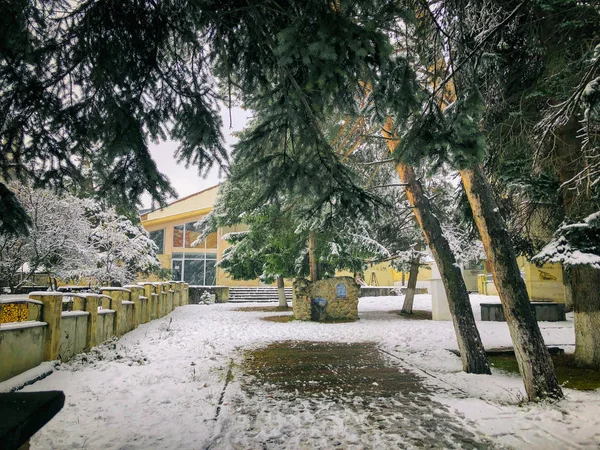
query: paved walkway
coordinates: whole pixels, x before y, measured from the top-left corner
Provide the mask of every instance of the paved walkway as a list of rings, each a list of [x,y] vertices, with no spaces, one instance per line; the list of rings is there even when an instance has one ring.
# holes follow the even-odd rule
[[[469,431],[439,403],[432,400],[431,393],[424,385],[422,379],[410,370],[391,366],[373,342],[348,344],[286,341],[272,344],[258,350],[246,352],[243,366],[233,369],[230,374],[235,378],[242,377],[242,391],[222,398],[223,408],[233,408],[222,422],[217,436],[207,448],[256,448],[259,444],[263,449],[294,448],[358,448],[362,449],[389,448],[491,448],[491,443]],[[227,428],[238,429],[245,428],[244,435],[228,433]]]

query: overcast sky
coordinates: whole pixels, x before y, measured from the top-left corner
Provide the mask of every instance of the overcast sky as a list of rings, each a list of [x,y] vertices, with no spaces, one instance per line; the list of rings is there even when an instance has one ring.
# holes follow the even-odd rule
[[[219,176],[218,169],[214,168],[205,179],[199,176],[197,167],[190,167],[186,169],[183,164],[177,164],[173,154],[178,147],[178,143],[174,141],[165,141],[158,144],[150,144],[150,151],[156,163],[158,168],[170,181],[180,198],[218,184],[222,180]],[[221,110],[223,125],[222,131],[225,138],[226,146],[229,150],[236,140],[232,135],[234,132],[242,130],[250,116],[250,112],[234,106],[231,113],[232,122],[230,127],[229,113],[227,107]],[[151,199],[147,194],[143,196],[143,206],[146,208],[151,206]]]

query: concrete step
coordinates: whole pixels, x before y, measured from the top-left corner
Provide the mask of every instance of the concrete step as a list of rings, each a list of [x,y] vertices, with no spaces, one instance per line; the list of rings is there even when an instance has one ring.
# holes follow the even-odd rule
[[[275,287],[237,287],[229,289],[229,302],[235,303],[244,302],[278,302],[278,289]],[[292,297],[292,288],[285,288],[286,300],[291,303]]]

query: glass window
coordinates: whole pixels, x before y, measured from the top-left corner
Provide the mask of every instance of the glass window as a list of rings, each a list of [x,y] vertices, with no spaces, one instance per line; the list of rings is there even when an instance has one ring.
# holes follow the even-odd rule
[[[173,259],[172,264],[172,277],[174,281],[180,281],[182,280],[183,270],[183,261],[181,260],[177,260]]]
[[[216,285],[216,253],[174,253],[172,261],[172,275],[174,281],[184,281],[192,285]]]
[[[184,248],[217,248],[217,233],[212,233],[207,236],[207,238],[199,242],[195,247],[191,245],[197,240],[200,235],[199,231],[195,228],[196,221],[184,224],[175,226],[173,233],[173,247]]]
[[[173,236],[173,247],[183,247],[184,245],[184,225],[179,225],[174,227]]]
[[[157,245],[158,249],[158,254],[163,254],[164,252],[164,240],[165,230],[163,229],[161,230],[151,231],[149,234],[150,239]]]
[[[196,221],[185,224],[185,248],[191,248],[193,242],[197,240],[200,234],[196,229],[195,225]],[[204,241],[201,241],[196,247],[204,248]]]
[[[205,285],[216,285],[216,261],[214,260],[206,260],[205,263]]]
[[[184,276],[183,281],[192,285],[205,285],[204,278],[205,264],[205,260],[191,259],[185,259],[184,262]]]

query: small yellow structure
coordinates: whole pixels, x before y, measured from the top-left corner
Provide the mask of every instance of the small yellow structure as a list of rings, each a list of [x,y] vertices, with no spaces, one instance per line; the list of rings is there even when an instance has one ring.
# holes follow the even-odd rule
[[[560,303],[565,303],[565,288],[563,282],[563,274],[561,264],[547,263],[539,267],[527,260],[525,257],[521,256],[517,260],[523,278],[531,301],[548,301]],[[491,274],[486,272],[480,275],[478,279],[478,293],[486,295],[499,295],[494,283]]]

